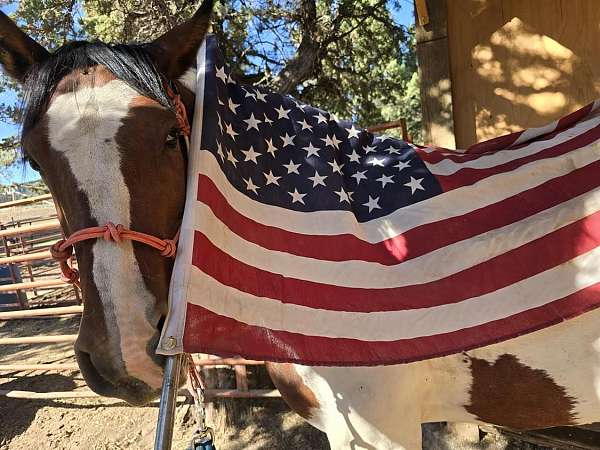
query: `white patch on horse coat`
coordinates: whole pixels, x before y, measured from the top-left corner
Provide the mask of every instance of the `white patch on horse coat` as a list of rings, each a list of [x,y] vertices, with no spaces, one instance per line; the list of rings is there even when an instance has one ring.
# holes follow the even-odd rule
[[[582,424],[600,421],[600,308],[590,312],[548,328],[507,341],[458,354],[402,365],[374,367],[295,367],[304,384],[314,392],[321,408],[313,412],[311,423],[328,434],[333,450],[351,448],[351,442],[357,442],[357,436],[375,448],[420,449],[421,429],[414,424],[443,421],[482,423],[464,408],[471,404],[470,391],[473,381],[470,369],[470,357],[493,362],[503,355],[513,355],[523,364],[533,369],[542,370],[575,401],[573,410],[577,423]]]
[[[197,72],[196,67],[191,67],[182,75],[178,79],[179,82],[183,84],[186,88],[195,93],[197,85]]]
[[[109,221],[130,227],[130,194],[121,171],[121,154],[115,139],[116,135],[129,111],[129,103],[139,94],[121,80],[114,80],[100,87],[86,88],[57,96],[49,107],[47,114],[49,120],[48,131],[51,146],[68,160],[71,171],[77,182],[77,186],[87,197],[91,215],[101,226]],[[130,240],[119,244],[97,240],[93,245],[93,277],[107,316],[112,311],[115,320],[107,323],[117,323],[118,333],[111,334],[116,340],[120,334],[120,342],[112,342],[116,346],[120,345],[121,355],[128,374],[144,381],[154,388],[161,387],[162,371],[151,359],[146,352],[147,343],[157,332],[146,320],[145,311],[154,308],[157,299],[146,289]]]

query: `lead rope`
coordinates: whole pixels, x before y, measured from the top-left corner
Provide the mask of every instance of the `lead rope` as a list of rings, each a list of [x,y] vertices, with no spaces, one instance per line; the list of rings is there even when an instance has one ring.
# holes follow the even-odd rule
[[[188,353],[186,355],[188,362],[188,367],[190,390],[194,400],[194,408],[198,429],[192,438],[191,447],[192,450],[217,450],[214,441],[214,430],[206,425],[205,392],[205,387],[195,366],[192,356]]]

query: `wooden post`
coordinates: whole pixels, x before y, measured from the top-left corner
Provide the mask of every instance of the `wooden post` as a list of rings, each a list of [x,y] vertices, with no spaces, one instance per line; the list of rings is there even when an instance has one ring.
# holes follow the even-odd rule
[[[455,148],[454,128],[452,108],[452,101],[451,80],[447,31],[447,0],[426,0],[425,9],[428,13],[428,23],[418,25],[416,29],[417,47],[417,53],[421,83],[421,99],[424,135],[425,143],[448,148]]]
[[[236,379],[236,386],[237,390],[242,391],[248,391],[249,387],[248,388],[247,371],[245,365],[235,365],[234,367]]]

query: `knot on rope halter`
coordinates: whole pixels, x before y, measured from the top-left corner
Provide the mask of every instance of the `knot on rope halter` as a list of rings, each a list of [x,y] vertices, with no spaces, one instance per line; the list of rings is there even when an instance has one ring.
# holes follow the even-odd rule
[[[122,233],[125,228],[120,224],[116,225],[111,222],[107,222],[104,228],[105,230],[102,237],[106,241],[113,241],[117,243],[122,243]]]
[[[161,256],[171,258],[175,256],[177,249],[177,243],[175,240],[171,239],[165,239],[163,241],[165,245],[164,251],[163,249],[160,254]]]
[[[136,241],[154,248],[159,251],[161,256],[165,257],[172,258],[176,255],[179,230],[173,239],[162,239],[152,235],[127,229],[121,224],[116,224],[109,222],[101,227],[91,227],[82,229],[75,232],[68,238],[58,241],[50,247],[50,251],[52,258],[58,261],[61,269],[63,281],[79,286],[79,271],[73,268],[69,265],[69,261],[73,254],[73,244],[86,240],[101,238],[108,242],[114,242],[119,244],[126,240]]]

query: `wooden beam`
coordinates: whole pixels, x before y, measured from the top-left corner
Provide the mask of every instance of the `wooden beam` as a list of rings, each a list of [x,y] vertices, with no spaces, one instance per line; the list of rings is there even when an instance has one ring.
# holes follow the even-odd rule
[[[35,344],[62,343],[70,343],[76,340],[77,335],[73,334],[74,335],[64,335],[42,336],[30,336],[26,337],[6,338],[0,338],[0,345],[12,345]]]
[[[43,251],[37,252],[17,255],[1,258],[0,259],[0,266],[5,265],[19,263],[36,261],[47,260],[51,259],[51,255],[49,251]]]
[[[45,231],[60,229],[60,223],[55,219],[46,221],[37,224],[0,230],[0,237],[9,237],[35,233]]]
[[[77,314],[83,312],[83,306],[70,306],[66,307],[45,308],[14,311],[0,312],[0,320],[25,319],[34,317],[51,316],[69,314]]]
[[[30,282],[14,283],[12,284],[0,285],[0,292],[8,292],[22,290],[39,288],[43,288],[67,285],[68,283],[60,279],[49,279],[51,280],[46,280]]]
[[[448,148],[455,148],[454,126],[452,104],[452,92],[447,29],[447,0],[427,0],[430,12],[429,21],[426,25],[419,25],[416,30],[417,46],[417,53],[421,83],[421,96],[423,127],[425,143]]]
[[[18,200],[0,203],[0,209],[26,205],[38,202],[47,200],[51,200],[52,198],[51,194],[45,194],[39,196],[31,197]]]
[[[417,12],[418,22],[421,26],[427,25],[429,22],[429,14],[427,6],[426,0],[415,0],[416,12]]]
[[[12,398],[46,400],[65,399],[88,398],[94,398],[110,400],[110,397],[102,397],[90,390],[75,391],[55,392],[37,392],[14,390],[0,390],[0,396]],[[254,390],[244,391],[220,389],[208,389],[204,392],[207,399],[222,398],[280,398],[281,394],[276,390]],[[188,390],[181,390],[179,393],[187,396],[181,399],[184,400],[189,396]]]

